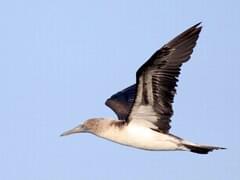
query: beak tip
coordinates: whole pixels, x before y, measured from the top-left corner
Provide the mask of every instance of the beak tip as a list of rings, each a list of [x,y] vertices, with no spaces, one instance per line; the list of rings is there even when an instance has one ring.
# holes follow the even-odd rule
[[[60,133],[60,137],[69,135],[82,132],[81,127],[78,126],[74,128],[64,132],[61,134]]]
[[[62,132],[64,133],[60,134],[60,137],[66,136],[74,133],[70,132],[72,131],[65,131],[67,132]]]

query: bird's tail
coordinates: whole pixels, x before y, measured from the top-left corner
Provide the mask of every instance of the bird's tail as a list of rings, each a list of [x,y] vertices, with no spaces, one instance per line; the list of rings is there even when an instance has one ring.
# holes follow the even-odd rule
[[[214,150],[226,149],[226,148],[214,146],[202,145],[195,144],[186,142],[183,142],[182,144],[185,148],[191,152],[201,154],[208,154],[208,152],[210,152]]]

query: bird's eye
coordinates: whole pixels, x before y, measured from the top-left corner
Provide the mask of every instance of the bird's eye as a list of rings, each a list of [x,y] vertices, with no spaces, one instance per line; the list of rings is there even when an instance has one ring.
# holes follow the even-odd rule
[[[85,129],[86,127],[84,123],[83,125],[82,123],[81,128]]]

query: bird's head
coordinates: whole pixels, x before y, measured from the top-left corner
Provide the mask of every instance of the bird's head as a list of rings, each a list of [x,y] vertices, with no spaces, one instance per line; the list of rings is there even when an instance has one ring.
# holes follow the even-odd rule
[[[61,134],[61,136],[64,136],[77,133],[85,133],[83,132],[94,133],[94,134],[98,131],[99,127],[99,120],[100,122],[102,118],[92,118],[94,119],[89,119],[87,120],[83,123],[74,128],[64,132],[64,133]]]

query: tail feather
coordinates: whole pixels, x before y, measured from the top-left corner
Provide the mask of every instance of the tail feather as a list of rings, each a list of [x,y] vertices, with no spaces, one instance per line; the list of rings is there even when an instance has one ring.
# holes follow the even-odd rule
[[[183,146],[189,150],[194,153],[203,154],[208,154],[208,152],[210,152],[214,150],[226,149],[227,148],[212,146],[201,145],[187,144],[183,144]]]

